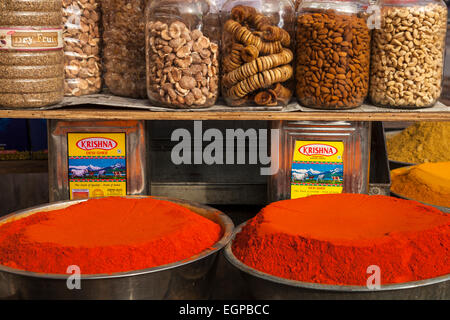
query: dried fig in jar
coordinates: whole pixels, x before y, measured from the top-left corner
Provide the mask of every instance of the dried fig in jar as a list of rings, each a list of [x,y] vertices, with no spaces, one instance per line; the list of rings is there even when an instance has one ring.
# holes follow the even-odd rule
[[[220,28],[218,10],[211,0],[153,0],[148,4],[146,12],[146,43],[147,77],[147,94],[151,103],[159,106],[184,109],[190,109],[206,107],[214,105],[219,95],[219,40]]]
[[[34,108],[57,104],[63,99],[64,65],[62,18],[62,11],[61,0],[9,0],[0,2],[0,106],[10,108]]]
[[[149,0],[102,0],[103,39],[104,79],[107,88],[112,94],[122,96],[136,98],[146,98],[145,73],[145,18],[144,14],[146,5]]]
[[[284,106],[288,104],[292,96],[293,90],[293,39],[295,23],[295,11],[293,3],[289,0],[276,1],[272,0],[249,1],[235,0],[229,0],[224,3],[221,13],[221,21],[223,26],[222,39],[221,90],[227,104],[231,106]]]
[[[66,96],[77,96],[97,93],[101,91],[102,84],[101,73],[100,42],[101,41],[99,28],[101,19],[101,14],[98,0],[63,0],[63,12],[65,55],[65,83],[64,87]]]
[[[296,63],[296,93],[299,103],[307,107],[322,109],[347,109],[359,107],[364,101],[368,93],[370,57],[370,30],[367,24],[365,14],[360,10],[357,2],[345,0],[341,1],[317,0],[313,1],[302,1],[298,9],[296,44],[297,48]]]
[[[383,0],[381,4],[381,29],[375,29],[373,33],[373,42],[371,59],[370,96],[372,102],[379,106],[399,108],[411,108],[432,107],[441,95],[444,64],[445,41],[447,28],[447,9],[443,1],[429,0],[394,0]]]

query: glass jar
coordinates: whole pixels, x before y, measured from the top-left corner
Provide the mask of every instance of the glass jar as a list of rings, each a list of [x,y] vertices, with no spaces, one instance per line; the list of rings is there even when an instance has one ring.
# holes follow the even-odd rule
[[[386,107],[401,108],[413,108],[432,107],[441,95],[442,87],[445,41],[447,26],[447,8],[442,0],[381,0],[381,29],[375,29],[373,33],[373,42],[371,59],[370,98],[375,105]]]
[[[100,18],[100,8],[98,0],[87,0],[83,1],[75,0],[63,0],[64,45],[65,59],[65,83],[64,90],[66,96],[78,96],[97,93],[101,91],[102,84],[101,73],[100,42],[100,34],[99,30]]]
[[[348,0],[337,1],[327,0],[303,0],[299,6],[298,13],[296,43],[297,48],[296,63],[296,93],[299,103],[307,107],[322,109],[349,109],[359,107],[364,101],[368,93],[369,81],[370,47],[370,30],[368,26],[362,3]]]
[[[442,92],[441,101],[444,103],[448,106],[450,106],[450,32],[447,32],[446,43],[446,48],[445,53],[446,51],[445,59],[444,68],[444,73],[443,88]],[[448,11],[447,31],[450,27],[450,11],[448,10]],[[449,1],[447,4],[447,10],[450,3]]]
[[[222,95],[229,106],[286,106],[292,97],[294,85],[293,80],[293,40],[295,25],[295,11],[293,2],[289,0],[228,0],[223,5],[221,11],[221,22],[223,26],[222,41],[221,86]]]
[[[9,108],[42,107],[58,103],[63,100],[64,88],[64,64],[62,18],[62,0],[1,0],[0,5],[0,106]]]
[[[104,76],[104,80],[107,87],[112,94],[122,96],[136,98],[146,98],[145,72],[145,18],[144,14],[146,5],[149,0],[103,0],[101,4],[103,19],[103,40]]]
[[[270,202],[282,200],[299,198],[317,194],[342,193],[369,193],[369,173],[371,122],[342,122],[298,121],[271,121],[271,128],[279,130],[278,152],[272,154],[272,163],[278,163],[279,170],[269,178],[268,191],[268,198]]]
[[[146,17],[146,48],[147,70],[147,94],[150,101],[155,105],[182,109],[189,109],[206,107],[214,105],[219,95],[218,85],[219,79],[219,47],[220,27],[218,11],[213,1],[207,0],[151,0],[147,6]]]

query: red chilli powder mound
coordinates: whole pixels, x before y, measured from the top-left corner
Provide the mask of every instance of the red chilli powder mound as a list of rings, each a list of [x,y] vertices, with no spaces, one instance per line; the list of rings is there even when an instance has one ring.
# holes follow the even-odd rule
[[[381,284],[390,284],[421,280],[450,274],[450,217],[435,208],[415,202],[384,196],[371,196],[355,194],[332,194],[276,202],[266,207],[242,229],[233,243],[233,252],[237,258],[247,265],[268,274],[284,278],[314,283],[365,286],[373,271],[368,273],[368,267],[372,265],[380,266]]]
[[[212,246],[220,239],[222,231],[219,225],[179,205],[169,202],[149,198],[137,199],[116,198],[92,199],[61,210],[41,212],[0,225],[0,264],[7,266],[32,272],[66,274],[69,265],[79,265],[82,274],[96,274],[122,272],[149,268],[175,262],[189,258]]]

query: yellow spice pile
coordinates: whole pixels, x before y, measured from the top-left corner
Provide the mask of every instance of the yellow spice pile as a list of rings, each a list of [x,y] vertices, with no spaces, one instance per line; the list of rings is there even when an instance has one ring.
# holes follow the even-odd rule
[[[450,162],[441,162],[439,163],[427,163],[409,167],[405,167],[397,169],[391,171],[391,190],[396,193],[402,196],[430,204],[439,206],[450,207]]]
[[[387,141],[387,147],[390,160],[394,160],[404,162],[420,164],[430,162],[441,162],[450,161],[450,121],[448,122],[422,122],[414,124],[393,137]]]

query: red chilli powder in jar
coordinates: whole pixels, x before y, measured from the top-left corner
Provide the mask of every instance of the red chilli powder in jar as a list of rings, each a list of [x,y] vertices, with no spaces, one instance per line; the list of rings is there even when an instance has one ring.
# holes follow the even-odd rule
[[[324,284],[365,286],[372,273],[367,273],[368,266],[377,265],[381,272],[381,284],[403,283],[437,277],[450,273],[450,216],[434,208],[412,201],[383,196],[372,196],[357,194],[329,194],[276,202],[266,207],[255,217],[248,222],[234,240],[232,249],[235,256],[245,264],[262,272],[287,279]]]
[[[14,268],[35,272],[44,273],[65,274],[69,265],[79,265],[82,274],[97,274],[123,272],[155,267],[187,259],[214,245],[221,237],[222,231],[219,225],[179,205],[169,202],[150,198],[134,199],[116,198],[93,199],[59,210],[39,212],[23,218],[0,224],[0,264]]]

